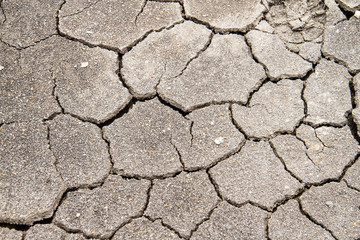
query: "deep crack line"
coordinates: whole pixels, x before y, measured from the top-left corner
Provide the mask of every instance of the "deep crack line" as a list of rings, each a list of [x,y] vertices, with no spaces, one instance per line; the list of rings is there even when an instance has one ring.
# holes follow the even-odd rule
[[[144,1],[139,12],[138,13],[135,17],[134,23],[136,27],[137,25],[137,21],[138,17],[142,14],[147,4],[147,0],[144,0]]]

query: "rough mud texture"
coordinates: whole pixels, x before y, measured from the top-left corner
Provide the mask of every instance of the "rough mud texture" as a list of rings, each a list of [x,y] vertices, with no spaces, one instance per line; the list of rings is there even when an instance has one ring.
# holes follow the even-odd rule
[[[159,239],[263,239],[322,239],[335,240],[360,239],[360,50],[360,0],[131,0],[65,0],[39,1],[0,0],[0,239],[10,240]]]
[[[233,156],[223,161],[210,170],[210,173],[218,187],[221,195],[226,199],[236,204],[242,204],[249,201],[260,205],[269,209],[275,207],[276,202],[283,200],[287,196],[295,195],[302,185],[285,170],[282,165],[280,160],[275,155],[268,142],[250,142],[245,144],[240,153]]]
[[[347,127],[340,128],[322,127],[314,129],[307,125],[301,125],[296,131],[296,136],[292,135],[280,135],[271,140],[271,142],[280,158],[282,159],[289,170],[304,182],[309,183],[318,183],[326,180],[327,179],[337,179],[342,173],[345,166],[352,162],[356,156],[360,151],[357,141],[352,136],[350,129]]]
[[[359,214],[360,192],[352,189],[348,188],[344,182],[337,183],[333,182],[319,187],[314,187],[300,197],[301,204],[304,211],[312,217],[314,221],[322,225],[338,239],[359,239],[360,223]]]
[[[276,84],[269,82],[263,85],[261,89],[253,95],[249,106],[243,106],[235,104],[232,107],[235,123],[249,136],[260,138],[270,136],[277,132],[291,132],[304,116],[304,104],[301,98],[301,94],[303,87],[303,83],[299,80],[282,80]]]

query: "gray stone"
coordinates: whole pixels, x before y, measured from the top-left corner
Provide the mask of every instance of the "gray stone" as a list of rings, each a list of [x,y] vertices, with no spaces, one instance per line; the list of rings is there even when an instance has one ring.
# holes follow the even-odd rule
[[[255,30],[253,30],[246,34],[246,37],[252,49],[253,54],[257,60],[265,65],[269,78],[273,80],[276,79],[291,77],[304,77],[312,68],[312,64],[306,61],[296,54],[289,51],[284,44],[277,35],[267,33]]]
[[[346,68],[331,61],[322,59],[316,67],[315,72],[306,81],[306,87],[304,91],[304,98],[307,104],[307,112],[306,121],[316,125],[325,123],[330,124],[336,124],[340,125],[345,123],[347,120],[344,114],[352,108],[351,101],[351,95],[349,85],[349,81],[351,80],[351,76],[348,72]]]
[[[113,235],[116,230],[123,224],[130,220],[131,217],[140,216],[145,206],[147,196],[147,192],[151,183],[147,180],[124,179],[119,176],[110,175],[102,186],[92,190],[86,189],[82,189],[72,192],[68,192],[66,197],[58,208],[53,221],[58,225],[69,231],[80,231],[90,237],[108,238]]]
[[[218,31],[221,32],[233,31],[240,32],[246,32],[250,28],[257,24],[259,20],[260,20],[265,9],[260,0],[252,0],[244,1],[230,0],[226,1],[216,0],[201,1],[191,0],[184,0],[184,6],[186,15],[207,23]]]
[[[100,1],[89,5],[86,3],[79,4],[76,0],[66,1],[60,12],[59,29],[62,33],[89,43],[93,45],[105,45],[123,52],[129,47],[133,45],[149,32],[170,26],[175,23],[182,20],[179,3],[166,3],[141,0],[125,1],[127,0],[112,0]]]
[[[341,21],[346,20],[346,16],[343,14],[335,0],[324,0],[325,4],[328,8],[327,12],[326,13],[326,21],[327,25],[334,25]]]
[[[248,141],[244,146],[239,153],[219,163],[209,171],[211,175],[217,185],[221,195],[226,199],[237,204],[242,204],[250,201],[270,209],[274,208],[276,203],[288,196],[294,195],[303,186],[286,171],[280,160],[274,154],[268,142],[252,142]]]
[[[124,240],[122,239],[130,240],[136,240],[140,239],[149,240],[159,240],[168,239],[177,240],[181,239],[174,233],[167,228],[162,225],[160,219],[153,222],[150,221],[145,218],[139,218],[141,219],[136,219],[131,222],[118,230],[112,239],[113,240]]]
[[[0,129],[0,222],[4,223],[19,224],[30,224],[42,219],[51,217],[65,190],[65,186],[59,175],[55,167],[55,159],[49,148],[47,137],[47,128],[39,122],[30,122],[28,123],[22,123],[4,124]]]
[[[264,84],[259,91],[254,94],[250,102],[249,107],[242,106],[235,104],[232,107],[233,115],[235,122],[248,136],[260,138],[268,137],[277,132],[292,132],[295,127],[304,116],[304,105],[301,96],[303,85],[302,81],[298,80],[286,80],[281,81],[276,84],[271,82]]]
[[[276,211],[271,217],[269,221],[269,237],[272,239],[293,239],[310,240],[317,239],[330,240],[334,240],[330,233],[318,225],[317,225],[312,222],[300,212],[299,205],[296,200],[290,200],[284,205],[279,207]]]
[[[23,232],[15,230],[16,229],[11,229],[4,227],[0,227],[0,238],[3,240],[22,240],[23,238]]]
[[[354,239],[358,239],[360,235],[360,220],[359,216],[360,196],[360,192],[352,189],[348,188],[344,182],[336,183],[337,182],[333,182],[317,187],[313,187],[304,193],[300,198],[303,209],[307,213],[316,221],[323,225],[326,229],[330,230],[337,239],[342,239],[347,240]],[[329,201],[333,202],[333,207],[330,207],[325,203]]]
[[[278,154],[284,161],[288,169],[300,179],[307,183],[317,183],[325,181],[327,179],[336,179],[341,175],[345,166],[351,162],[359,151],[358,144],[352,135],[350,129],[346,126],[342,128],[322,127],[315,129],[306,125],[301,125],[296,131],[297,137],[290,135],[281,135],[271,140]]]
[[[267,21],[263,20],[261,21],[260,21],[258,25],[254,28],[256,29],[264,32],[270,33],[274,33],[274,29]]]
[[[306,43],[298,44],[299,50],[299,55],[305,59],[313,63],[317,63],[321,58],[321,44],[312,42],[304,42]]]
[[[344,179],[347,183],[347,184],[353,188],[358,189],[356,190],[360,191],[360,162],[358,159],[347,171],[344,177]]]
[[[223,201],[214,211],[211,215],[209,220],[204,222],[192,236],[191,240],[214,239],[266,239],[265,232],[265,221],[267,214],[265,211],[251,205],[247,204],[239,208],[233,206]]]
[[[175,230],[183,237],[189,237],[193,229],[207,217],[209,212],[214,208],[219,200],[215,191],[214,187],[211,183],[207,175],[204,171],[188,173],[182,172],[179,176],[162,180],[154,180],[154,184],[150,194],[150,198],[148,207],[145,212],[145,215],[155,219],[160,218],[164,224],[171,226]]]
[[[184,111],[192,111],[198,107],[213,103],[234,102],[246,103],[250,93],[258,87],[265,78],[265,73],[261,65],[257,63],[252,59],[249,49],[242,36],[232,34],[228,35],[217,35],[214,36],[210,45],[199,57],[193,60],[183,72],[182,74],[174,78],[163,79],[158,86],[158,93],[164,100]]]
[[[223,105],[219,106],[213,105],[202,109],[196,110],[188,115],[187,118],[193,121],[191,132],[192,136],[191,145],[187,153],[182,159],[184,161],[185,169],[191,170],[208,167],[227,156],[239,150],[244,140],[244,136],[235,127],[232,122],[228,105]]]
[[[145,102],[139,102],[134,105],[127,114],[115,120],[111,125],[104,127],[104,136],[110,143],[110,149],[114,164],[115,171],[128,176],[138,176],[150,178],[165,176],[169,176],[182,170],[182,166],[179,155],[184,155],[190,145],[190,122],[183,118],[181,114],[160,103],[158,99],[153,99]]]
[[[338,0],[339,5],[344,8],[344,9],[348,11],[355,12],[356,10],[360,10],[360,0]]]
[[[323,54],[328,57],[335,59],[345,65],[351,73],[356,73],[360,71],[360,19],[353,17],[347,21],[343,21],[339,23],[334,26],[327,26],[325,30],[325,34],[324,43],[322,49]]]
[[[52,93],[54,85],[50,71],[40,71],[41,64],[33,61],[31,59],[33,53],[28,49],[23,50],[20,52],[8,47],[4,44],[0,43],[0,64],[3,68],[0,72],[0,123],[8,123],[18,121],[32,121],[32,120],[48,118],[55,113],[61,111]]]
[[[108,174],[112,165],[111,164],[106,142],[102,138],[101,130],[95,125],[81,121],[68,115],[60,115],[50,122],[49,126],[50,130],[50,136],[49,134],[51,148],[57,160],[56,165],[58,170],[62,177],[62,178],[69,188],[75,188],[83,186],[95,185],[103,181]]]
[[[10,1],[2,1],[1,6],[5,17],[3,22],[0,26],[0,39],[5,42],[17,48],[27,47],[48,37],[57,33],[56,26],[56,21],[57,11],[62,3],[61,0],[48,1],[34,0],[25,1],[17,0],[12,0]]]
[[[71,234],[66,232],[62,229],[53,224],[37,224],[33,226],[26,232],[26,235],[24,239],[25,240],[37,240],[41,239],[52,240],[85,240],[85,237],[81,234]]]
[[[162,79],[175,77],[180,74],[190,59],[195,58],[200,51],[208,43],[211,32],[204,26],[196,24],[190,21],[183,22],[170,29],[165,29],[160,32],[153,32],[143,41],[138,44],[129,52],[123,56],[123,66],[121,70],[123,78],[135,97],[142,98],[150,97],[156,95],[156,87]]]

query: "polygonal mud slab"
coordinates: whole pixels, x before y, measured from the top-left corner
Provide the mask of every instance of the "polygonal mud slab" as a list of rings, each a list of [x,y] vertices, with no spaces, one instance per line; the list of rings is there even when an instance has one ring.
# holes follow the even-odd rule
[[[315,72],[306,81],[306,87],[304,91],[304,98],[307,104],[307,112],[306,121],[316,125],[325,123],[328,124],[336,124],[340,125],[345,123],[347,120],[344,114],[352,108],[351,101],[351,94],[349,86],[349,81],[351,80],[351,76],[348,72],[346,68],[331,61],[324,59],[322,59],[315,69]]]
[[[156,88],[160,81],[165,78],[171,78],[175,77],[181,73],[191,59],[195,58],[199,54],[200,50],[204,48],[209,40],[211,33],[205,26],[199,25],[190,21],[186,21],[177,25],[170,29],[165,29],[160,32],[153,32],[144,40],[138,44],[129,52],[123,56],[123,66],[121,70],[123,78],[135,97],[142,98],[150,97],[156,95]]]
[[[296,200],[289,200],[285,205],[278,207],[277,211],[272,215],[269,221],[269,237],[272,239],[295,239],[310,240],[317,239],[330,240],[334,240],[331,234],[320,226],[315,224],[300,212],[299,205]]]
[[[353,85],[355,92],[355,100],[354,98],[356,106],[358,109],[360,106],[360,73],[356,75],[355,76],[353,79]]]
[[[352,189],[348,188],[344,182],[337,183],[333,182],[317,187],[313,187],[308,191],[303,194],[300,198],[303,210],[307,213],[317,222],[323,225],[327,229],[332,232],[334,236],[338,239],[350,240],[351,239],[358,239],[360,235],[360,192]]]
[[[226,1],[218,0],[201,1],[193,0],[184,0],[184,4],[185,12],[188,17],[197,19],[208,24],[219,32],[227,32],[229,31],[244,32],[255,25],[260,20],[265,9],[260,0],[252,0],[244,1],[230,0]]]
[[[174,78],[163,78],[157,88],[160,96],[166,101],[184,111],[192,111],[198,107],[213,103],[234,102],[246,103],[250,93],[254,90],[258,88],[266,76],[262,66],[254,61],[251,56],[250,51],[242,36],[230,34],[232,35],[215,35],[212,40],[209,46],[198,58],[194,59],[180,75]]]
[[[129,47],[134,44],[150,31],[158,30],[165,27],[168,27],[177,22],[182,20],[180,6],[178,3],[165,3],[140,0],[134,0],[130,1],[122,0],[113,0],[99,1],[94,4],[89,4],[84,1],[80,5],[76,0],[66,1],[60,12],[59,29],[62,33],[89,43],[93,45],[105,45],[123,52]]]
[[[147,180],[124,179],[120,176],[110,175],[102,186],[92,190],[86,189],[81,189],[73,192],[69,192],[59,207],[54,218],[54,222],[58,225],[69,231],[80,231],[90,237],[108,238],[113,235],[116,230],[123,224],[130,220],[131,217],[139,216],[145,206],[147,196],[147,192],[151,183]]]
[[[90,48],[80,43],[68,40],[58,37],[53,37],[40,43],[34,48],[29,49],[30,60],[39,64],[40,71],[47,70],[51,72],[56,85],[55,93],[66,113],[70,113],[78,116],[83,119],[100,123],[106,121],[114,116],[129,103],[131,96],[128,91],[122,84],[116,73],[119,67],[118,58],[117,54],[107,50],[99,48]]]
[[[83,186],[95,185],[103,181],[108,174],[112,165],[111,164],[106,142],[102,138],[101,130],[95,125],[81,121],[68,115],[59,115],[49,122],[50,134],[49,136],[51,148],[57,160],[56,165],[58,170],[61,174],[62,178],[69,188],[73,188]]]
[[[145,102],[138,102],[123,116],[104,128],[104,136],[110,143],[110,149],[114,164],[115,171],[128,176],[140,176],[149,178],[171,175],[182,170],[182,166],[180,156],[184,154],[190,146],[191,135],[190,134],[190,122],[182,117],[181,114],[164,105],[157,99],[153,99]]]
[[[325,30],[325,34],[324,43],[322,49],[323,54],[328,57],[336,60],[342,63],[347,67],[350,72],[355,73],[360,72],[360,19],[353,17],[349,20],[343,21],[334,26],[327,26]]]
[[[210,219],[201,224],[197,231],[192,235],[191,239],[197,240],[208,239],[254,239],[266,239],[265,232],[265,220],[267,216],[266,211],[248,204],[240,208],[235,207],[223,201],[213,212],[210,217]]]
[[[339,5],[344,8],[344,9],[348,11],[355,12],[356,10],[360,10],[360,0],[338,0]]]
[[[335,0],[325,0],[324,2],[328,9],[326,13],[326,24],[329,25],[334,25],[341,21],[346,20],[346,16],[343,14]]]
[[[40,71],[41,66],[38,62],[30,61],[31,53],[28,49],[17,51],[0,42],[0,80],[0,123],[6,122],[8,123],[18,121],[30,121],[38,119],[48,118],[55,113],[61,111],[52,93],[54,87],[54,83],[50,72],[46,71]],[[20,57],[27,59],[23,63],[23,65],[20,64]]]
[[[309,42],[304,42],[306,43],[298,44],[299,51],[299,55],[305,59],[313,63],[317,63],[321,58],[321,44],[317,43]]]
[[[56,21],[57,11],[62,3],[64,1],[58,0],[51,1],[31,0],[28,1],[14,0],[2,1],[1,5],[4,15],[4,21],[0,25],[0,39],[9,44],[18,48],[27,47],[34,44],[39,41],[57,33],[56,26]]]
[[[1,126],[0,131],[0,222],[4,223],[19,224],[29,224],[42,219],[51,217],[61,197],[65,190],[65,186],[60,176],[55,167],[55,159],[49,148],[47,137],[47,128],[39,122],[31,122],[27,123],[17,123]]]
[[[325,181],[327,179],[337,179],[342,173],[346,165],[353,161],[356,155],[360,150],[357,142],[353,137],[349,128],[346,126],[342,128],[322,127],[315,129],[306,125],[301,125],[296,131],[296,136],[290,135],[281,135],[271,140],[271,142],[275,148],[277,153],[286,165],[288,170],[306,183],[317,183]]]
[[[271,136],[276,132],[292,132],[295,127],[304,116],[304,104],[301,98],[301,94],[303,86],[302,80],[282,80],[276,84],[271,82],[264,84],[257,93],[255,92],[250,102],[250,106],[247,107],[235,104],[232,107],[233,116],[236,124],[249,136],[259,138]]]
[[[182,172],[179,176],[162,180],[154,180],[154,184],[150,194],[149,204],[144,214],[154,219],[161,219],[163,223],[169,225],[183,237],[189,237],[192,232],[200,222],[204,220],[215,206],[219,199],[218,198],[216,192],[207,175],[204,171],[188,173]]]
[[[270,7],[269,11],[266,15],[266,19],[275,27],[275,32],[283,41],[293,43],[301,43],[305,41],[322,42],[323,27],[326,21],[326,7],[322,0],[288,0],[286,1],[273,1],[274,4]]]
[[[26,232],[26,235],[24,239],[25,240],[38,240],[42,239],[51,240],[85,240],[85,237],[81,234],[72,234],[68,233],[56,226],[52,224],[37,224],[33,226]]]
[[[18,231],[14,229],[10,229],[5,227],[0,227],[0,239],[5,240],[22,240],[23,238],[23,233],[22,231]]]
[[[153,222],[145,218],[141,218],[134,220],[130,223],[119,229],[113,237],[112,240],[124,240],[122,239],[131,240],[136,240],[140,239],[149,240],[162,240],[166,239],[179,240],[180,238],[172,231],[162,225],[160,219]]]
[[[296,54],[288,50],[285,45],[280,39],[277,35],[263,32],[256,30],[252,30],[245,36],[252,49],[252,52],[257,60],[265,65],[269,78],[273,80],[290,77],[295,78],[300,78],[305,76],[312,68],[312,64],[306,61]]]
[[[240,147],[244,140],[244,136],[235,127],[232,122],[230,114],[229,105],[225,105],[217,106],[215,105],[196,110],[189,114],[187,118],[192,121],[191,130],[192,139],[191,140],[191,145],[185,156],[181,157],[184,163],[185,169],[192,170],[207,167],[239,150]]]
[[[349,186],[358,190],[359,192],[360,190],[360,163],[359,158],[347,171],[344,177],[344,179]]]
[[[219,190],[221,195],[226,199],[236,204],[242,204],[249,201],[256,203],[270,209],[274,208],[276,203],[289,196],[295,195],[302,185],[286,171],[280,160],[274,154],[268,142],[249,142],[244,145],[239,153],[219,163],[209,171]]]

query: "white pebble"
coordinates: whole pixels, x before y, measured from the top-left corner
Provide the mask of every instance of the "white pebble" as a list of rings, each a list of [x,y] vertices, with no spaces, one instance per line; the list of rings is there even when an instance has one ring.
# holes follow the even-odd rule
[[[359,10],[355,12],[354,17],[355,17],[359,19],[360,19],[360,11]]]
[[[80,217],[80,213],[78,213],[77,212],[76,217]]]
[[[88,62],[81,62],[81,67],[83,68],[88,66]]]
[[[219,145],[224,142],[224,138],[223,137],[219,137],[214,140],[215,144]]]
[[[330,208],[332,208],[334,206],[333,202],[329,201],[328,200],[325,204]]]
[[[215,121],[213,119],[210,123],[212,126],[215,125]]]
[[[0,65],[0,71],[4,69],[4,68],[5,67]]]

